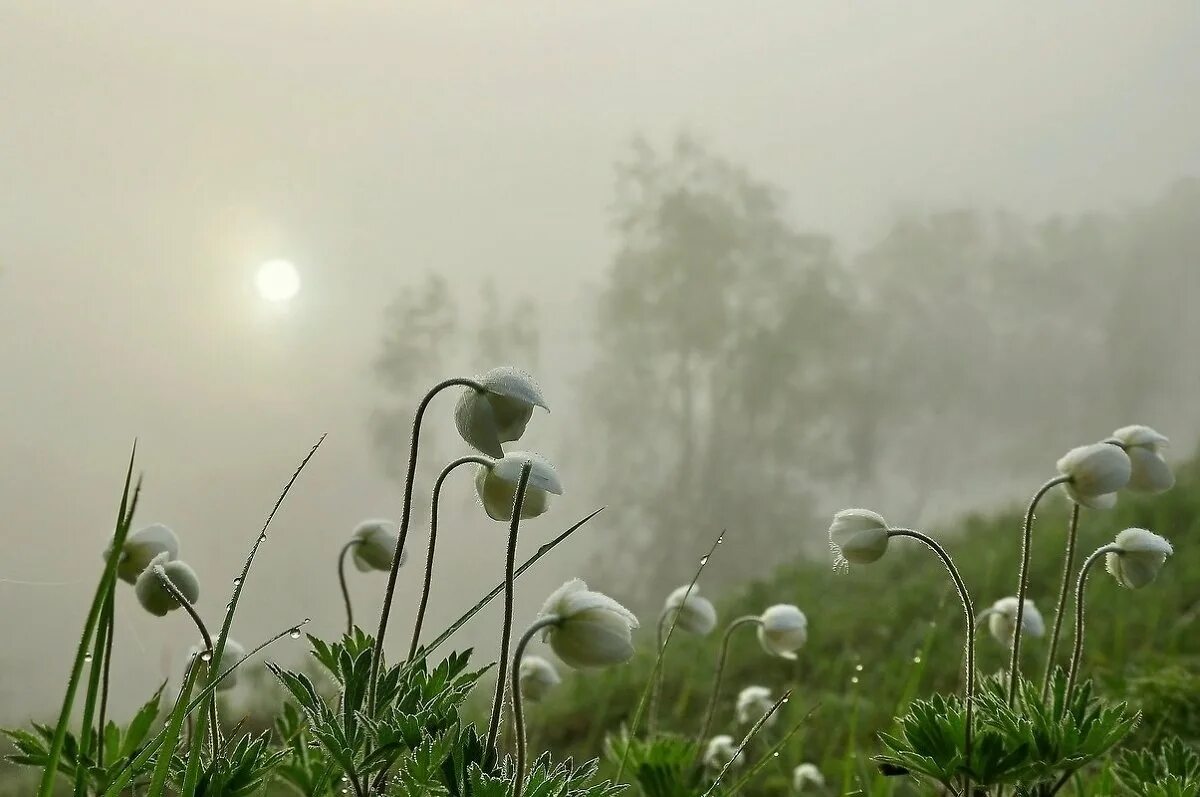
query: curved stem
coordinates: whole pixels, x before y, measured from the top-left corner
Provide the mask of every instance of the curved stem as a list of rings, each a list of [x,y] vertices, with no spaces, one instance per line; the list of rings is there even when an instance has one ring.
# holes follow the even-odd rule
[[[187,599],[175,586],[167,576],[164,568],[160,565],[155,565],[154,573],[162,585],[188,614],[199,631],[205,645],[208,659],[204,659],[206,664],[212,661],[214,648],[211,636],[203,621]],[[214,762],[218,756],[219,728],[215,700],[208,702],[209,710],[209,722],[211,726],[210,751]]]
[[[440,493],[443,483],[454,469],[465,464],[477,464],[488,468],[494,464],[492,460],[479,456],[472,455],[462,457],[451,462],[442,470],[435,482],[432,495],[429,539],[423,589],[417,613],[408,656],[409,660],[413,659],[417,652],[421,632],[430,594],[435,553]]]
[[[734,630],[741,626],[750,624],[761,625],[762,621],[758,615],[747,615],[736,618],[729,623],[723,635],[721,647],[716,666],[712,691],[708,702],[700,732],[697,738],[698,756],[702,754],[704,743],[708,736],[717,704],[731,637]]]
[[[1047,698],[1053,674],[1060,634],[1073,572],[1079,520],[1081,509],[1080,505],[1073,502],[1067,540],[1064,565],[1053,627],[1049,644],[1041,694],[1043,702]]]
[[[507,687],[506,678],[513,613],[515,555],[519,525],[532,464],[532,460],[526,460],[523,464],[516,490],[510,526],[506,561],[504,614],[500,654],[498,661],[497,683],[484,753],[487,761],[495,760],[496,751],[495,747],[505,692]]]
[[[1092,566],[1108,553],[1121,553],[1120,546],[1110,544],[1102,547],[1093,552],[1084,562],[1080,570],[1075,591],[1075,627],[1073,651],[1068,676],[1066,695],[1068,700],[1076,684],[1082,653],[1084,634],[1084,594],[1087,577]]]
[[[966,766],[969,772],[972,757],[975,675],[975,644],[976,622],[972,600],[961,575],[947,551],[936,540],[921,532],[909,529],[893,529],[888,532],[889,537],[900,536],[912,538],[923,543],[938,556],[946,567],[957,589],[963,608],[966,626],[966,672],[964,692],[965,716],[964,751]],[[963,794],[971,794],[970,775],[965,773]]]
[[[526,646],[538,631],[561,622],[559,615],[549,615],[538,620],[528,628],[517,643],[513,659],[511,677],[512,706],[516,740],[516,762],[512,797],[521,797],[525,780],[526,734],[524,722],[522,700],[520,689],[520,665]]]
[[[353,610],[345,573],[345,559],[347,554],[363,541],[354,539],[346,543],[341,549],[338,556],[338,563],[337,567],[339,582],[345,606],[347,619],[346,631],[347,635],[353,634]]]
[[[424,412],[435,395],[442,390],[454,386],[465,386],[485,393],[485,388],[475,380],[463,378],[452,378],[438,383],[425,395],[419,404],[414,417],[409,460],[404,492],[404,501],[397,542],[382,605],[379,624],[375,640],[368,689],[368,714],[374,713],[379,674],[382,665],[385,637],[398,575],[410,522],[412,498],[419,447],[419,435]]]
[[[652,674],[654,680],[650,696],[647,721],[647,731],[651,736],[656,732],[658,711],[664,677],[664,667],[660,665]],[[665,655],[664,643],[666,621],[670,618],[670,610],[664,610],[659,616],[656,626],[656,654],[660,657]]]
[[[102,669],[100,699],[98,713],[98,733],[97,766],[103,766],[106,717],[110,683],[110,669],[113,646],[113,637],[115,630],[115,607],[116,593],[115,589],[107,604],[108,612],[107,623],[108,629],[105,641]]]
[[[1034,495],[1026,511],[1023,525],[1021,559],[1017,596],[1017,605],[1010,663],[1009,684],[1007,702],[1010,707],[1014,704],[1019,679],[1020,647],[1024,614],[1024,606],[1028,589],[1028,573],[1031,551],[1032,526],[1036,509],[1042,497],[1054,487],[1069,481],[1069,477],[1060,476],[1046,482]]]

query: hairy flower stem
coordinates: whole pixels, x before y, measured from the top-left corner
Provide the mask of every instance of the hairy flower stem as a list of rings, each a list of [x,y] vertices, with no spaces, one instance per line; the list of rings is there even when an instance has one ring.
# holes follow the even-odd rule
[[[654,680],[650,696],[647,720],[647,731],[651,736],[657,731],[657,720],[662,687],[664,679],[664,668],[660,666],[651,674]],[[671,610],[665,610],[660,614],[656,627],[656,652],[660,657],[664,655],[666,625],[671,616]]]
[[[464,386],[486,393],[485,387],[474,380],[463,378],[452,378],[438,383],[425,395],[419,404],[414,417],[409,460],[404,492],[404,500],[397,542],[384,596],[371,664],[368,693],[368,714],[374,715],[379,675],[382,666],[385,637],[398,575],[410,522],[415,474],[419,449],[419,436],[424,413],[432,399],[442,390],[456,386]]]
[[[1111,544],[1102,547],[1093,552],[1084,562],[1080,570],[1075,590],[1075,626],[1073,650],[1068,675],[1066,695],[1068,701],[1076,685],[1082,653],[1084,636],[1084,595],[1088,574],[1093,565],[1109,553],[1121,553],[1121,547]]]
[[[506,679],[513,614],[514,580],[516,546],[520,520],[532,465],[532,460],[526,460],[523,464],[516,490],[509,533],[505,574],[505,593],[504,614],[500,652],[498,663],[497,683],[486,742],[484,749],[485,760],[489,762],[494,761],[496,756],[496,742],[507,684]]]
[[[549,615],[538,620],[525,631],[516,646],[512,664],[511,679],[512,705],[515,733],[516,759],[512,797],[521,797],[524,786],[526,770],[526,752],[527,741],[523,713],[522,698],[520,690],[520,666],[527,644],[539,631],[559,623],[562,619],[557,615]]]
[[[1050,639],[1041,693],[1044,702],[1048,696],[1055,663],[1058,646],[1074,565],[1079,520],[1081,509],[1079,504],[1073,502],[1067,540],[1064,565],[1053,627]]]
[[[337,570],[347,618],[346,629],[347,636],[353,633],[353,610],[345,573],[345,560],[348,553],[363,541],[355,539],[346,543],[339,552]]]
[[[697,738],[697,762],[702,755],[704,743],[708,736],[719,697],[722,679],[733,631],[742,626],[752,624],[758,626],[763,625],[760,617],[756,615],[747,615],[736,618],[729,623],[723,635],[721,646],[714,674],[713,686],[706,709],[703,722]]]
[[[964,692],[965,714],[964,750],[966,765],[969,771],[972,757],[975,679],[975,646],[976,620],[970,594],[957,568],[949,554],[936,540],[921,532],[909,529],[893,529],[888,532],[888,537],[902,536],[918,540],[923,543],[934,552],[946,567],[957,589],[963,608],[966,626],[966,636],[965,649],[966,666]],[[970,775],[964,775],[964,783],[963,794],[971,795]]]
[[[154,565],[154,573],[162,585],[188,614],[201,634],[206,650],[207,658],[202,654],[199,658],[207,663],[212,661],[214,648],[211,636],[203,621],[187,599],[175,586],[167,576],[164,568],[160,565]],[[209,723],[211,727],[210,750],[214,762],[218,758],[219,728],[215,700],[209,702]]]
[[[431,588],[435,554],[440,494],[443,483],[454,469],[460,466],[473,463],[486,467],[492,466],[495,462],[481,456],[463,456],[451,462],[442,470],[435,482],[432,495],[429,539],[423,589],[416,617],[407,660],[412,660],[416,655]]]
[[[1007,702],[1011,708],[1014,704],[1019,681],[1020,649],[1025,603],[1028,590],[1028,574],[1031,552],[1032,526],[1037,506],[1044,495],[1056,486],[1070,480],[1068,476],[1060,476],[1046,482],[1034,495],[1026,511],[1023,524],[1021,558],[1018,587],[1016,598],[1017,604],[1010,662]]]

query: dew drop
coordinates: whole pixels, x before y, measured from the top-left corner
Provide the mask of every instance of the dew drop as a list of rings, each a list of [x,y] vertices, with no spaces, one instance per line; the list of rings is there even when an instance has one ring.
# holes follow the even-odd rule
[[[258,542],[265,542],[268,536],[264,533],[262,533],[258,539]]]
[[[297,627],[292,629],[288,635],[293,639],[299,639],[301,635],[301,630]]]
[[[783,704],[786,704],[790,702],[790,698],[789,697],[785,697],[782,701]]]
[[[851,679],[851,683],[854,684],[858,684],[859,680],[858,676],[853,676]]]
[[[199,657],[201,661],[209,662],[212,658],[212,653],[210,650],[206,650],[201,653]]]
[[[91,662],[94,656],[90,653],[86,653],[84,659],[85,662]]]
[[[348,776],[344,775],[341,778],[341,782],[343,783],[347,783],[350,781],[349,780]]]
[[[920,655],[915,655],[912,660],[914,664],[920,664],[922,660]]]
[[[863,666],[861,663],[856,665],[855,669],[858,673],[863,671]]]
[[[241,577],[235,577],[233,580],[233,585],[235,586],[239,586],[242,582],[242,581]]]
[[[773,754],[773,757],[778,758],[780,755],[779,751],[775,751]]]
[[[717,538],[716,543],[719,544],[723,543],[723,534]]]
[[[301,624],[302,625],[311,622],[311,618],[305,617]]]
[[[706,555],[700,558],[700,564],[704,566],[707,562],[709,557]]]

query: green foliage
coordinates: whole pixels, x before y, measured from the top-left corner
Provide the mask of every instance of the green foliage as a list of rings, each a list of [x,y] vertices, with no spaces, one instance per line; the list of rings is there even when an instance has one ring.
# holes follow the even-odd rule
[[[691,797],[699,784],[698,773],[695,763],[698,756],[697,746],[694,740],[673,734],[658,734],[645,739],[630,736],[625,730],[608,737],[605,742],[605,753],[608,760],[618,767],[624,756],[626,771],[640,789],[644,797]]]
[[[1200,793],[1200,755],[1194,745],[1189,745],[1178,737],[1173,737],[1155,751],[1127,751],[1113,770],[1118,783],[1131,794],[1137,797],[1197,797]]]

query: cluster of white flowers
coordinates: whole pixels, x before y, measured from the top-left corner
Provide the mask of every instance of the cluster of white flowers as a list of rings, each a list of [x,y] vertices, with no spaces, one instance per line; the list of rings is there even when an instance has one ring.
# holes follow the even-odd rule
[[[193,604],[199,599],[200,589],[199,580],[194,570],[179,558],[180,544],[177,535],[165,525],[156,523],[128,534],[122,546],[117,565],[117,574],[123,580],[134,585],[135,594],[140,604],[151,614],[162,616],[180,607],[178,600],[162,582],[161,572],[182,596]]]

